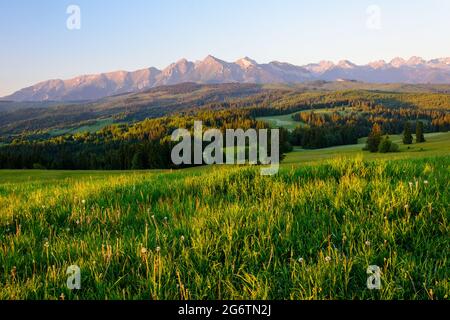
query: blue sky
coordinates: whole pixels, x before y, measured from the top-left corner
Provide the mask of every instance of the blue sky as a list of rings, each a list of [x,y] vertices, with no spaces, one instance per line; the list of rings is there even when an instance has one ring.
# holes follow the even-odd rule
[[[334,61],[348,59],[360,64],[379,59],[389,60],[396,56],[408,57],[418,55],[428,59],[450,55],[450,0],[398,0],[392,1],[370,0],[315,0],[116,0],[16,0],[12,1],[0,0],[0,97],[43,80],[58,78],[68,78],[84,74],[123,70],[134,70],[150,66],[163,67],[184,57],[190,60],[199,60],[210,54],[231,62],[246,55],[261,63],[277,60],[301,65],[326,59]],[[70,31],[66,26],[67,15],[66,10],[70,4],[77,4],[81,10],[81,29]],[[381,29],[376,30],[366,27],[368,16],[366,10],[370,5],[378,5],[381,10]]]

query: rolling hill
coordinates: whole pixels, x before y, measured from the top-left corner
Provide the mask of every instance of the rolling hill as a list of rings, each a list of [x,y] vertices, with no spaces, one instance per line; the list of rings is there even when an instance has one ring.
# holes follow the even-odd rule
[[[219,110],[233,107],[242,108],[256,106],[264,108],[275,108],[279,114],[285,108],[294,109],[300,105],[318,105],[332,101],[368,101],[394,108],[403,107],[411,107],[425,109],[450,109],[450,85],[377,84],[371,84],[356,82],[330,82],[320,81],[293,85],[271,84],[213,84],[205,85],[190,83],[153,88],[137,93],[130,93],[112,96],[91,102],[78,103],[36,102],[0,102],[0,135],[20,134],[25,131],[50,130],[57,132],[75,132],[79,128],[93,127],[99,129],[101,124],[110,124],[114,122],[134,122],[149,118],[156,118],[176,114],[193,112],[203,109]]]

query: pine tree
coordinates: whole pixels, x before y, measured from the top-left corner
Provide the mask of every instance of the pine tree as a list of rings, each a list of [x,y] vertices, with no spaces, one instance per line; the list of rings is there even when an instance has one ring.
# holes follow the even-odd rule
[[[417,143],[421,143],[425,142],[424,131],[424,127],[423,122],[419,121],[416,124],[416,141]]]
[[[403,138],[403,143],[406,145],[412,144],[413,142],[413,137],[411,131],[411,127],[409,122],[406,122],[405,125],[404,133]]]
[[[382,136],[383,134],[380,126],[376,123],[372,126],[372,130],[367,140],[367,149],[371,152],[378,152],[378,149],[381,142]]]

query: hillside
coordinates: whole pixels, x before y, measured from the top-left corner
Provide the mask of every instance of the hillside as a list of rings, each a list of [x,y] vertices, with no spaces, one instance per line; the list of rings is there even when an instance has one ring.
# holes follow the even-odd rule
[[[109,123],[114,122],[127,123],[170,115],[207,109],[245,108],[252,106],[259,108],[272,109],[280,114],[303,105],[319,106],[325,103],[352,101],[370,102],[394,108],[398,107],[446,110],[450,109],[450,85],[437,85],[371,84],[348,82],[315,82],[301,85],[276,85],[230,84],[202,85],[190,83],[155,88],[139,93],[117,95],[92,102],[79,104],[37,103],[0,103],[0,135],[18,134],[31,131],[55,130],[59,132],[67,132],[88,126],[98,127],[99,123]]]
[[[95,124],[106,119],[110,119],[122,122],[129,122],[142,120],[146,118],[156,118],[214,104],[219,106],[227,101],[242,98],[244,105],[246,96],[258,100],[258,96],[266,91],[260,85],[241,85],[235,84],[213,85],[199,85],[192,83],[179,84],[181,85],[159,87],[135,94],[125,94],[106,98],[93,102],[74,105],[61,104],[50,106],[27,108],[21,108],[0,113],[0,134],[16,134],[25,131],[74,128]]]

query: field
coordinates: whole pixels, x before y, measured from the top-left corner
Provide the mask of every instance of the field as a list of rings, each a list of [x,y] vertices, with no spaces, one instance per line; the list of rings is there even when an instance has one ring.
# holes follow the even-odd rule
[[[271,127],[276,128],[281,127],[285,128],[289,130],[293,130],[298,126],[303,124],[300,122],[295,121],[292,117],[294,115],[298,113],[300,112],[298,112],[290,114],[274,116],[260,117],[255,120],[262,121],[269,123]]]
[[[265,122],[269,123],[271,127],[276,128],[282,127],[289,130],[293,130],[299,126],[306,125],[305,123],[293,120],[293,116],[300,113],[306,113],[313,112],[317,114],[320,114],[337,112],[343,114],[354,110],[350,107],[346,107],[344,111],[338,108],[320,109],[310,109],[283,115],[272,116],[260,117],[256,118],[256,120]]]
[[[409,159],[449,155],[450,151],[450,133],[432,133],[424,135],[428,143],[422,144],[415,144],[408,146],[403,145],[401,135],[391,135],[390,139],[400,147],[400,152],[396,153],[384,154],[377,153],[361,152],[365,145],[366,138],[360,139],[359,144],[342,146],[315,150],[304,150],[300,148],[296,148],[293,152],[288,154],[283,165],[291,165],[295,166],[299,164],[310,163],[316,163],[323,160],[332,159],[337,156],[352,157],[360,156],[364,159],[370,160],[385,159]]]
[[[107,118],[109,119],[105,119],[99,120],[92,124],[88,125],[84,125],[82,126],[69,129],[58,129],[50,130],[50,132],[49,132],[52,136],[56,136],[68,134],[73,134],[86,132],[90,132],[94,133],[98,131],[99,131],[105,127],[114,123],[113,119]]]
[[[393,155],[370,155],[362,151],[359,145],[312,151],[298,150],[288,155],[279,174],[274,177],[260,177],[258,168],[240,167],[211,167],[172,171],[109,172],[36,171],[0,171],[0,299],[162,299],[447,299],[450,291],[449,255],[450,143],[449,134],[427,135],[428,142]],[[81,267],[82,290],[70,291],[66,286],[66,270],[71,264]],[[382,290],[368,290],[366,285],[368,265],[381,267]]]

